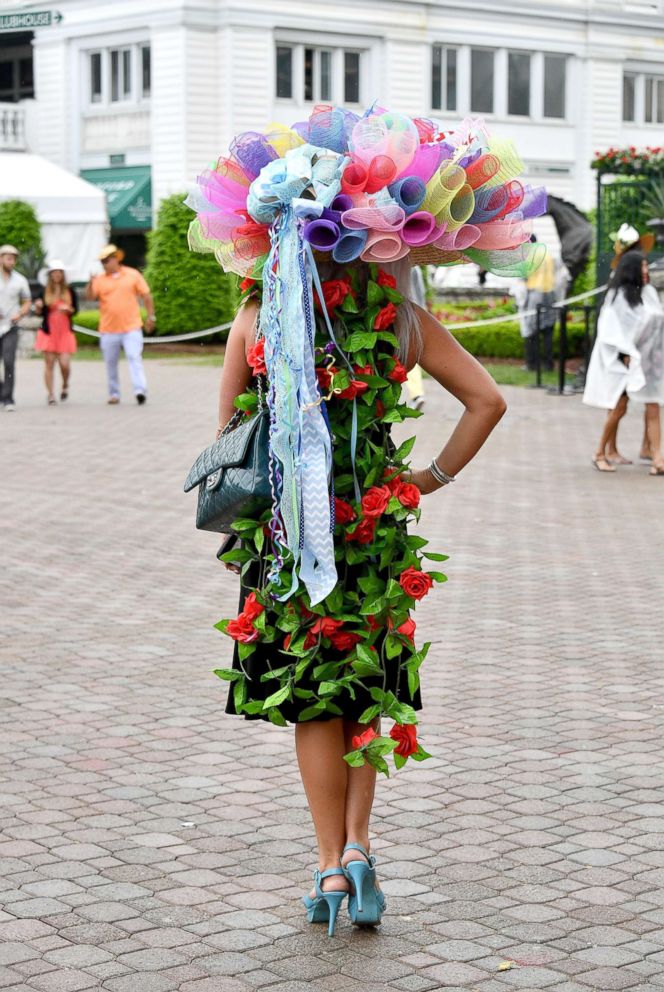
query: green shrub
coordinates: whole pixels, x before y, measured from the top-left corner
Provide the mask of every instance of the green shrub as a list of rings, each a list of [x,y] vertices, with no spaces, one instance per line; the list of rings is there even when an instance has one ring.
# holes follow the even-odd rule
[[[44,261],[44,253],[41,238],[41,226],[34,209],[29,203],[19,200],[5,200],[0,203],[0,244],[10,244],[17,248],[20,254],[16,268],[30,279],[35,279]]]
[[[504,324],[479,328],[472,328],[455,330],[454,324],[447,324],[448,329],[464,348],[476,357],[510,359],[522,359],[524,354],[524,346],[518,323],[510,322]],[[583,355],[584,326],[582,321],[574,321],[567,324],[567,352],[569,358]],[[557,326],[554,335],[554,354],[558,356],[558,343],[559,335]]]
[[[159,209],[156,228],[149,234],[149,244],[145,276],[154,298],[156,315],[156,334],[161,335],[185,333],[232,321],[239,297],[236,276],[224,274],[214,256],[195,254],[189,250],[187,240],[188,226],[193,217],[192,211],[183,203],[184,194],[175,194],[163,200]],[[225,340],[227,331],[204,340]]]

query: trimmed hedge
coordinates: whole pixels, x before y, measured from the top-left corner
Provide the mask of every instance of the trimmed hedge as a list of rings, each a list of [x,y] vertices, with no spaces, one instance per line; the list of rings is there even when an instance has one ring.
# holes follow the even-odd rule
[[[472,328],[455,330],[454,323],[447,323],[447,328],[465,349],[475,356],[485,358],[522,359],[524,355],[524,343],[517,321],[483,328]],[[584,324],[576,321],[567,324],[567,357],[580,357],[583,353]],[[558,343],[559,335],[557,326],[554,333],[554,354],[558,356]]]
[[[30,279],[36,278],[37,271],[41,266],[44,255],[41,237],[41,226],[34,209],[29,203],[17,199],[0,201],[0,244],[11,244],[19,250],[17,269],[22,272]]]
[[[194,215],[183,202],[184,194],[175,194],[163,200],[159,209],[156,228],[148,235],[149,243],[145,276],[154,298],[156,315],[156,335],[167,335],[199,330],[233,320],[239,298],[236,277],[223,272],[214,256],[197,254],[188,250],[187,229]],[[225,340],[228,332],[222,332],[205,340]]]

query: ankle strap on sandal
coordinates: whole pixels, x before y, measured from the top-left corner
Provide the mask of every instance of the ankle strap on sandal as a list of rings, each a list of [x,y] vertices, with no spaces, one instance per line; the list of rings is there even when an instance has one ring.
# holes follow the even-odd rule
[[[321,880],[333,876],[344,875],[344,872],[342,868],[334,867],[321,872],[318,868],[314,870],[314,878]]]
[[[344,848],[342,854],[352,850],[358,850],[365,858],[371,865],[372,857],[363,845],[356,843],[347,843]]]

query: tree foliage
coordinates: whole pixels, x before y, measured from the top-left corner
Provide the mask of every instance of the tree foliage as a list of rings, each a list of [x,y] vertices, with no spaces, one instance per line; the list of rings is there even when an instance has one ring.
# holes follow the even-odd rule
[[[154,296],[157,321],[157,334],[174,334],[203,329],[232,321],[239,297],[236,276],[224,274],[214,256],[195,254],[188,249],[187,230],[193,216],[192,212],[184,203],[184,194],[175,194],[163,200],[159,209],[156,228],[149,234],[149,244],[145,276]],[[207,340],[225,340],[228,332],[222,332]]]

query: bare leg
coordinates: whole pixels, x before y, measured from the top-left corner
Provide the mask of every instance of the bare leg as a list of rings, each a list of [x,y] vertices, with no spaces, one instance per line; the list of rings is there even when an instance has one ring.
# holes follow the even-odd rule
[[[647,433],[653,466],[651,470],[652,474],[661,474],[664,470],[664,458],[661,448],[661,432],[660,409],[658,404],[648,403],[645,410],[646,423]]]
[[[372,766],[366,764],[359,768],[349,768],[345,812],[346,842],[362,844],[369,851],[369,822],[375,793],[376,771]],[[345,744],[346,752],[352,750],[352,737],[364,732],[368,726],[344,720]],[[374,722],[373,727],[378,733],[378,727]],[[347,856],[344,861],[352,859]]]
[[[627,395],[623,394],[613,412],[618,416],[611,421],[611,428],[608,434],[605,449],[605,456],[611,462],[617,464],[632,464],[631,461],[620,454],[617,448],[617,435],[619,422],[626,413],[628,402]]]
[[[47,391],[49,401],[54,399],[53,390],[55,357],[55,353],[45,352],[44,355],[45,360],[44,379]]]
[[[607,460],[606,450],[611,438],[613,441],[614,448],[617,435],[617,431],[619,422],[625,414],[627,409],[627,397],[624,393],[614,409],[608,412],[603,430],[593,461],[600,471],[614,471],[614,469]]]
[[[648,436],[648,427],[647,408],[644,412],[644,431],[643,438],[640,450],[640,458],[644,460],[651,460],[652,456],[650,448],[650,444]]]
[[[70,358],[69,354],[63,354],[58,354],[58,360],[62,378],[62,393],[65,394],[68,392],[68,387],[71,368]]]
[[[296,750],[300,772],[316,833],[319,853],[319,868],[323,870],[340,866],[340,858],[346,839],[345,817],[348,776],[348,766],[342,757],[347,751],[344,734],[344,723],[339,717],[328,721],[315,721],[298,723],[295,728]],[[348,890],[348,882],[340,875],[325,879],[323,885],[325,890]]]

